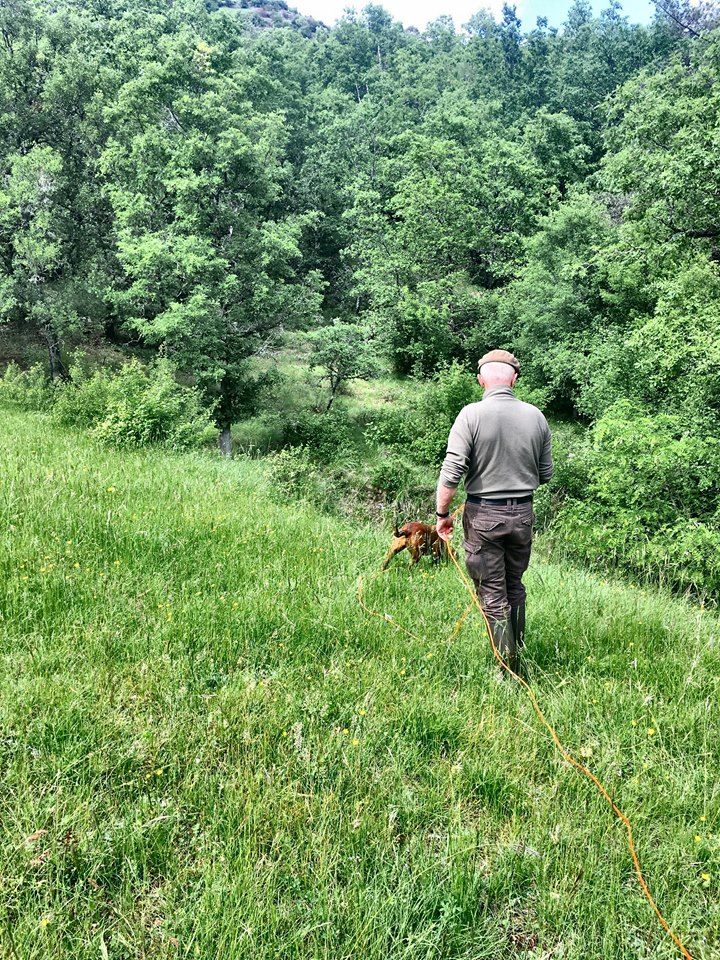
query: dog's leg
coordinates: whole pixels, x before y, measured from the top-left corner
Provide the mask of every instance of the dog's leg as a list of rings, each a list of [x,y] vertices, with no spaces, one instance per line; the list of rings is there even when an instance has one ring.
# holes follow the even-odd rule
[[[411,555],[411,561],[410,566],[416,565],[420,560],[422,553],[422,540],[419,544],[414,536],[408,543],[408,549]]]
[[[403,537],[395,537],[392,542],[383,562],[381,569],[385,570],[394,556],[407,547],[407,539]]]

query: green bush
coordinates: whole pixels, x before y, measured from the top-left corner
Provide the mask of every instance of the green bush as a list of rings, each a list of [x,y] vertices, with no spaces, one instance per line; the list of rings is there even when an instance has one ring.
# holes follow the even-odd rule
[[[343,484],[339,486],[337,482],[342,473],[337,466],[331,471],[318,465],[316,451],[302,445],[285,448],[268,456],[267,460],[270,470],[271,482],[279,497],[304,500],[322,507],[332,512],[339,498],[347,492],[347,486]]]
[[[176,383],[173,367],[164,359],[146,367],[134,360],[121,367],[117,373],[98,371],[88,375],[78,373],[77,378],[64,385],[59,392],[54,414],[59,422],[87,427],[100,442],[122,447],[136,447],[153,444],[177,450],[197,448],[213,440],[217,432],[195,389]]]
[[[559,497],[559,507],[550,525],[551,542],[564,553],[601,569],[616,568],[703,595],[718,594],[720,586],[720,439],[690,431],[679,414],[650,416],[627,401],[619,401],[563,456],[557,457],[558,470],[552,484]]]
[[[320,414],[312,411],[302,411],[283,426],[283,447],[302,447],[307,451],[307,455],[318,461],[331,462],[352,448],[354,444],[352,424],[347,415],[342,409],[338,408]]]
[[[376,447],[383,447],[408,448],[413,438],[413,423],[410,411],[405,406],[381,408],[366,414],[363,434],[367,443]]]
[[[449,432],[457,415],[465,404],[481,400],[482,392],[473,373],[460,363],[455,362],[440,370],[426,383],[419,387],[417,401],[410,415],[412,439],[409,444],[410,451],[422,461],[429,464],[439,464],[444,458]]]
[[[59,424],[91,428],[104,418],[110,401],[111,385],[115,374],[105,369],[99,369],[92,372],[87,371],[79,364],[71,366],[71,380],[58,390],[53,412],[54,417]]]
[[[16,363],[11,362],[6,368],[0,380],[0,403],[20,409],[42,411],[49,409],[52,405],[55,392],[53,386],[48,380],[41,365],[37,364],[24,371]]]

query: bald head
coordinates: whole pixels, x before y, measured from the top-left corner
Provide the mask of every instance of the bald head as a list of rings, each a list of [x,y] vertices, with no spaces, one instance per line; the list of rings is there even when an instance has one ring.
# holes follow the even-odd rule
[[[517,379],[517,374],[514,368],[509,364],[496,361],[493,361],[482,364],[478,374],[478,380],[481,386],[485,389],[491,389],[495,387],[506,386],[512,387]]]

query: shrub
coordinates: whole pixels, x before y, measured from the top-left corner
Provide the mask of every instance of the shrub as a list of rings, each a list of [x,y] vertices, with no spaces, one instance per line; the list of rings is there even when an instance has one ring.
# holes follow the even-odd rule
[[[37,364],[24,371],[16,363],[11,362],[6,368],[0,380],[0,403],[20,409],[42,411],[49,409],[52,405],[55,393],[53,386],[48,380],[41,365]]]
[[[279,496],[305,500],[332,511],[336,502],[347,491],[338,489],[336,481],[338,472],[336,467],[335,476],[317,463],[316,452],[303,445],[284,448],[286,449],[270,454],[267,458],[270,469],[271,482]]]
[[[301,412],[285,424],[283,432],[283,447],[303,447],[306,451],[307,456],[319,461],[330,462],[354,446],[352,425],[346,413],[340,409],[331,410],[323,414],[307,411]]]
[[[53,413],[57,422],[62,424],[90,428],[94,426],[104,417],[109,404],[113,374],[105,369],[100,369],[90,373],[77,364],[71,367],[71,381],[63,385],[58,391]]]
[[[481,399],[482,393],[475,377],[459,362],[454,363],[438,371],[428,383],[418,387],[417,403],[411,416],[412,424],[412,439],[409,449],[424,462],[435,465],[443,461],[449,432],[458,413],[467,404]]]
[[[367,443],[376,446],[396,447],[408,449],[413,438],[413,424],[410,411],[405,406],[396,406],[381,409],[367,414],[363,434]]]
[[[564,460],[553,483],[565,497],[550,527],[551,539],[563,552],[596,567],[617,568],[700,594],[717,594],[720,589],[720,492],[720,442],[715,437],[690,432],[679,415],[648,415],[626,401],[618,401],[603,415],[574,448],[571,461]]]
[[[77,378],[62,387],[54,413],[59,422],[89,427],[93,435],[102,442],[117,446],[136,447],[153,444],[173,449],[189,449],[204,445],[216,436],[217,431],[196,390],[176,383],[173,367],[165,360],[160,360],[149,367],[134,360],[122,366],[116,374],[96,370],[92,375],[78,374]]]

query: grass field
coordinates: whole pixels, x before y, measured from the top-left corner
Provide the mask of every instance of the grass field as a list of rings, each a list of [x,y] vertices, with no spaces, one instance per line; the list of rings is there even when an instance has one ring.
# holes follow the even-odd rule
[[[209,456],[108,452],[36,415],[0,414],[0,955],[11,960],[164,958],[417,960],[525,957],[588,960],[679,956],[639,892],[622,830],[602,798],[556,754],[520,689],[494,681],[488,645],[475,614],[455,641],[446,640],[467,599],[452,567],[407,569],[404,559],[368,588],[368,602],[407,623],[423,640],[415,641],[361,612],[355,597],[356,578],[376,567],[388,541],[381,529],[353,527],[272,493],[260,461],[221,462]],[[602,777],[635,825],[639,850],[652,892],[696,959],[720,958],[720,823],[717,619],[682,602],[535,560],[528,575],[528,661],[537,695],[564,741]]]

